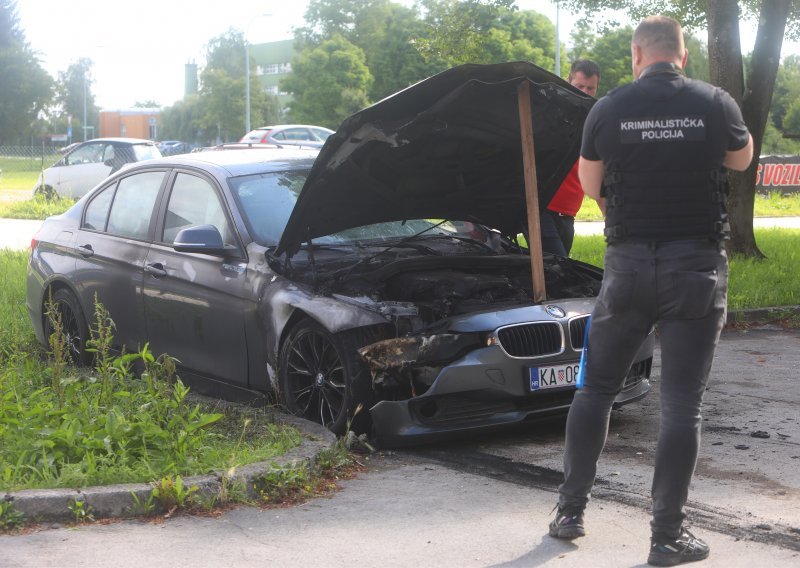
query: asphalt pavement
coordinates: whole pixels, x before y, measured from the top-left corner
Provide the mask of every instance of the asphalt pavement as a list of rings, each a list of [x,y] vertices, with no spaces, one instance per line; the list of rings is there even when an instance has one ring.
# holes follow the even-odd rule
[[[362,458],[370,470],[342,483],[338,492],[294,507],[265,509],[243,505],[217,517],[187,516],[147,521],[134,520],[37,530],[24,535],[0,536],[0,563],[4,568],[61,567],[173,568],[177,566],[208,567],[373,567],[522,567],[599,568],[645,566],[649,539],[649,515],[643,509],[608,501],[593,500],[586,517],[587,536],[571,542],[550,538],[546,530],[557,497],[552,488],[527,487],[507,482],[491,471],[476,474],[459,471],[403,453]],[[767,566],[778,568],[800,565],[800,553],[706,530],[697,531],[712,547],[710,559],[697,566],[729,568]]]

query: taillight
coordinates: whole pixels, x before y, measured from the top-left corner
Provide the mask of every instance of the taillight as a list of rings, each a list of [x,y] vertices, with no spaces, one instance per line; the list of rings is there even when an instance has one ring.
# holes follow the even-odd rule
[[[30,255],[32,255],[38,243],[38,241],[34,238],[31,239],[30,250]]]

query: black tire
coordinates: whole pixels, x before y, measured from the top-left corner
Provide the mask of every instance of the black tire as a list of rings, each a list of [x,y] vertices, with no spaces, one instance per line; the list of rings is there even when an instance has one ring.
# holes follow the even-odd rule
[[[58,289],[52,296],[52,305],[60,314],[63,328],[67,343],[68,355],[73,364],[81,366],[87,366],[91,364],[93,358],[92,353],[86,351],[87,342],[90,337],[88,327],[85,316],[75,295],[67,289]],[[53,326],[46,312],[44,318],[44,331],[49,350],[49,339],[53,332]],[[45,304],[46,311],[49,305]]]
[[[279,375],[280,397],[283,405],[291,413],[321,424],[339,436],[347,432],[349,421],[351,430],[357,433],[368,432],[370,425],[369,410],[374,400],[371,377],[368,370],[356,350],[371,342],[364,331],[358,330],[332,334],[315,321],[306,319],[301,321],[292,329],[281,347],[279,355]],[[364,406],[356,416],[355,412],[360,402]]]
[[[34,192],[34,196],[43,196],[48,202],[57,198],[57,194],[55,190],[52,186],[46,185],[41,185],[36,188]]]

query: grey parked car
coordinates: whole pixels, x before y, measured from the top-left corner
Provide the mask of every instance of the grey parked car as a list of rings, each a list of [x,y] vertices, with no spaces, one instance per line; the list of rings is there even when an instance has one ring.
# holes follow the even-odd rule
[[[273,392],[288,410],[343,433],[350,419],[357,432],[371,429],[383,444],[400,444],[506,425],[566,411],[571,403],[584,332],[603,274],[598,268],[566,258],[544,255],[547,301],[532,302],[531,257],[517,235],[527,231],[516,88],[521,81],[531,82],[540,199],[546,203],[576,159],[582,126],[591,101],[553,75],[528,63],[457,67],[420,83],[348,118],[320,153],[287,148],[203,152],[148,161],[116,174],[62,215],[47,220],[34,239],[27,278],[27,305],[38,339],[44,344],[50,330],[43,311],[50,295],[62,311],[75,361],[89,362],[85,348],[95,293],[116,322],[117,344],[133,351],[147,341],[155,352],[177,357],[181,375],[199,388],[225,387],[230,393]],[[653,344],[652,333],[631,369],[616,404],[635,401],[648,393]],[[366,408],[352,419],[359,403]]]

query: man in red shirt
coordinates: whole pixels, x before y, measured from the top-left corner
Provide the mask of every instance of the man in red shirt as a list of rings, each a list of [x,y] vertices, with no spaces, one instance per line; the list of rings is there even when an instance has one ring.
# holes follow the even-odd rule
[[[540,220],[542,239],[542,250],[565,257],[569,255],[574,237],[574,219],[583,202],[584,193],[578,177],[578,165],[577,160],[574,165],[551,200],[547,207],[541,211]],[[598,66],[594,61],[579,59],[572,64],[568,79],[569,83],[591,97],[596,96],[600,78],[600,71]],[[604,205],[598,201],[602,212]]]

